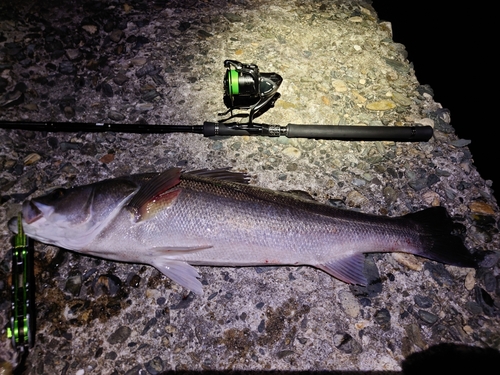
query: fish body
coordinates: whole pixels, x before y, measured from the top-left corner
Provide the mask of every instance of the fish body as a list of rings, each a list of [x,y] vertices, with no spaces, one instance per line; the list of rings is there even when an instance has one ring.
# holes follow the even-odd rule
[[[309,265],[319,268],[345,282],[366,285],[366,279],[363,273],[364,254],[374,252],[405,252],[460,266],[474,267],[474,260],[459,238],[450,234],[452,223],[444,208],[436,207],[400,217],[392,218],[339,209],[288,193],[277,192],[247,184],[243,174],[220,170],[182,173],[179,168],[172,168],[160,173],[132,175],[103,181],[70,189],[58,189],[47,195],[27,201],[23,204],[23,226],[27,235],[39,241],[82,253],[119,261],[150,264],[178,283],[198,294],[203,294],[197,271],[190,265],[236,266],[269,265]],[[11,221],[11,229],[15,231],[16,219]]]

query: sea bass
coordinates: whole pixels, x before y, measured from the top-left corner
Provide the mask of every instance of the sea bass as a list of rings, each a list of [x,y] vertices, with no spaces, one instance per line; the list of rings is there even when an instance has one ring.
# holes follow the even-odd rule
[[[456,266],[475,267],[475,261],[460,239],[451,234],[452,222],[444,208],[435,207],[398,217],[385,217],[340,209],[289,193],[278,192],[248,184],[244,174],[231,172],[226,169],[193,171],[184,173],[178,168],[171,168],[163,172],[132,175],[67,189],[57,189],[46,195],[24,202],[22,212],[23,227],[26,234],[35,240],[78,252],[112,260],[152,265],[174,281],[197,294],[203,293],[198,271],[191,265],[236,266],[279,265],[308,265],[316,267],[345,282],[363,285],[367,283],[363,270],[365,253],[380,252],[406,252]],[[9,223],[11,230],[17,231],[17,219],[13,218]]]

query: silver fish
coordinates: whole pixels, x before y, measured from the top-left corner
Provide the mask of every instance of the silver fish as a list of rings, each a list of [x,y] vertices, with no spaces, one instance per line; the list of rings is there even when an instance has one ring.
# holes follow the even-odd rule
[[[152,265],[176,282],[197,294],[203,294],[198,272],[192,265],[235,266],[278,265],[308,265],[316,267],[345,282],[366,285],[367,281],[363,273],[364,254],[374,252],[406,252],[457,266],[474,267],[475,261],[460,239],[451,234],[452,223],[444,208],[436,207],[395,218],[365,214],[348,210],[342,210],[288,193],[277,192],[247,184],[245,175],[222,169],[211,171],[203,170],[184,173],[178,168],[172,168],[160,173],[140,174],[117,178],[68,189],[57,189],[46,195],[24,202],[22,212],[24,229],[27,235],[39,241],[82,253],[112,260]],[[9,224],[12,231],[17,231],[17,219],[13,218]]]

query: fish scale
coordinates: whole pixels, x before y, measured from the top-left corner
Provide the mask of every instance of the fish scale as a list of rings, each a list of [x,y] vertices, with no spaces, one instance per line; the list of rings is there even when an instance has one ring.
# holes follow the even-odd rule
[[[475,260],[458,237],[451,235],[452,223],[444,208],[434,207],[396,218],[366,214],[355,211],[339,209],[288,193],[277,192],[248,184],[244,174],[231,172],[225,169],[210,171],[205,170],[183,173],[175,167],[158,174],[144,174],[121,177],[50,194],[27,201],[23,206],[24,227],[27,234],[38,240],[82,253],[119,261],[150,264],[178,283],[198,294],[203,294],[198,272],[191,265],[231,266],[280,265],[310,265],[321,269],[342,281],[358,284],[367,284],[363,272],[364,254],[374,252],[406,252],[450,264],[469,267],[475,266]],[[89,208],[89,214],[82,215],[74,210]],[[14,218],[10,228],[15,229]]]

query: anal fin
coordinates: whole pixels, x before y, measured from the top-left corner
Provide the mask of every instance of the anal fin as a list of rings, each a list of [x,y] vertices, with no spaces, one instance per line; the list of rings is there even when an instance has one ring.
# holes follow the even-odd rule
[[[336,278],[347,283],[367,286],[367,280],[364,274],[364,261],[365,259],[363,254],[359,253],[339,259],[336,259],[321,265],[317,265],[315,266]]]

